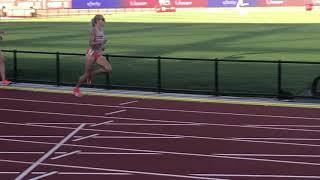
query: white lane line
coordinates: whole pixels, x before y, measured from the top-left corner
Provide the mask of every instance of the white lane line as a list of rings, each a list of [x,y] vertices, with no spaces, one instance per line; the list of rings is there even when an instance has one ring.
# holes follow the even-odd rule
[[[98,173],[82,172],[59,172],[59,174],[64,175],[109,175],[107,176],[112,175],[131,175],[133,174],[125,173]]]
[[[17,136],[3,135],[4,136],[0,136],[2,138],[61,138],[65,136],[41,136],[35,135],[31,136],[33,135],[29,136],[22,136],[24,135],[20,136],[19,135]]]
[[[15,180],[21,180],[27,175],[40,164],[56,151],[58,149],[71,138],[87,124],[82,124],[76,129],[63,139],[57,144],[49,151],[45,154],[39,159],[30,166],[18,176]]]
[[[118,104],[122,106],[125,105],[132,104],[133,103],[137,103],[139,101],[136,100],[134,101],[130,101]]]
[[[161,136],[157,136],[159,137],[153,136],[144,136],[146,137],[142,136],[98,136],[100,137],[95,137],[93,138],[102,139],[110,139],[108,138],[113,139],[181,139],[184,137],[176,136],[167,136],[169,137]]]
[[[195,176],[216,177],[247,177],[264,178],[289,178],[306,179],[320,179],[320,176],[303,176],[285,175],[275,175],[259,174],[260,175],[252,174],[189,174]]]
[[[149,133],[134,132],[124,131],[107,130],[89,129],[83,129],[97,132],[112,132],[123,133],[141,135],[149,135],[160,136],[164,136],[168,137],[169,136],[187,138],[201,139],[216,140],[230,141],[243,142],[258,143],[265,144],[269,144],[288,145],[304,146],[311,147],[319,147],[320,145],[315,144],[297,143],[278,142],[268,141],[261,141],[249,140],[245,140],[233,138],[216,138],[210,137],[196,136],[184,135],[180,135],[174,134],[176,135],[169,134]],[[11,124],[25,126],[44,127],[62,129],[74,129],[72,128],[66,127],[52,126],[32,125],[28,125],[16,123],[0,122],[0,124]]]
[[[58,171],[55,171],[41,175],[40,176],[29,179],[30,180],[36,180],[44,178],[58,173]]]
[[[32,113],[47,114],[54,115],[71,116],[78,117],[97,118],[101,118],[108,119],[106,118],[118,119],[133,120],[152,121],[158,121],[165,122],[162,120],[148,120],[144,119],[128,118],[111,117],[105,116],[100,116],[84,115],[74,114],[56,113],[48,112],[30,111],[21,110],[11,109],[0,109],[0,110],[16,112]],[[236,125],[222,124],[204,123],[197,123],[197,125],[219,126],[226,127],[240,127],[245,128],[260,129],[279,130],[293,131],[310,132],[320,132],[320,130],[301,129],[280,128],[261,127],[252,127],[244,125]],[[193,123],[189,122],[169,121],[165,121],[168,122],[174,122],[190,124],[194,124],[194,121]],[[0,123],[4,123],[5,122],[0,122]]]
[[[118,136],[96,136],[90,135],[92,136],[94,136],[90,138],[99,139],[104,139],[113,138],[118,139],[116,138],[123,139],[127,139],[125,138],[132,139],[130,138],[145,139],[163,139],[170,138],[168,139],[174,138],[172,139],[179,138],[184,138],[183,135],[177,136],[167,136],[169,137],[161,136]],[[261,137],[257,138],[251,137],[242,137],[240,138],[233,138],[231,139],[240,140],[270,140],[289,141],[320,141],[320,139],[318,138],[279,138]],[[30,136],[18,136],[2,135],[4,136],[0,136],[0,138],[43,138],[61,138],[65,136],[40,136],[36,135]],[[74,136],[74,138],[84,138],[84,136]],[[98,135],[100,134],[95,134]]]
[[[57,174],[66,175],[108,175],[106,176],[111,175],[132,175],[128,173],[103,173],[87,172],[57,172]],[[18,174],[21,172],[0,172],[0,174]],[[29,174],[45,174],[48,172],[32,172]]]
[[[276,124],[272,125],[273,124],[269,125],[271,124],[259,124],[261,125],[255,124],[249,124],[251,125],[246,125],[244,126],[251,127],[297,127],[302,128],[300,127],[305,128],[310,128],[308,127],[313,128],[319,128],[320,126],[320,125],[283,125],[285,124],[280,125]]]
[[[91,125],[90,126],[90,127],[94,127],[102,125],[107,124],[114,122],[112,119],[111,121],[101,122],[103,123],[98,123]]]
[[[52,112],[42,111],[34,111],[28,110],[10,109],[1,109],[0,107],[0,111],[9,111],[13,112],[32,113],[37,114],[56,115],[63,116],[80,117],[91,118],[98,119],[96,118],[105,119],[115,119],[124,120],[139,121],[156,122],[175,123],[179,123],[194,124],[194,122],[185,122],[170,120],[161,120],[151,119],[133,118],[114,117],[112,116],[103,116],[87,115],[79,114],[61,113]],[[25,123],[28,124],[33,124],[31,123]],[[202,122],[201,124],[203,124]]]
[[[140,135],[156,136],[171,137],[181,137],[183,136],[173,135],[169,135],[157,133],[150,133],[132,132],[124,131],[114,130],[90,129],[83,129],[87,131],[100,132],[104,132],[121,133],[129,134]],[[18,123],[0,122],[0,124],[13,125],[23,126],[32,127],[39,127],[55,129],[65,129],[63,130],[69,129],[73,130],[75,128],[69,127],[58,126],[54,126],[36,125],[30,125],[19,123]]]
[[[57,174],[66,175],[109,175],[107,176],[112,175],[133,175],[129,173],[119,173],[121,172],[117,173],[99,173],[83,172],[60,172]]]
[[[20,152],[14,151],[16,152],[10,151],[11,152],[6,152],[2,151],[4,152],[0,152],[0,154],[43,154],[46,152],[33,152],[35,151],[31,152],[23,152],[25,151]]]
[[[162,153],[126,153],[110,152],[82,152],[84,153],[80,153],[78,154],[89,155],[159,155]]]
[[[80,151],[76,154],[85,155],[157,155],[161,153],[147,153],[149,152],[142,153],[126,152],[120,153],[122,152],[80,152]],[[0,152],[0,154],[43,154],[46,152]],[[69,153],[67,152],[56,152],[53,154],[64,154],[62,155]]]
[[[73,141],[78,141],[90,138],[100,135],[98,134],[91,134],[93,135],[86,136],[72,140]]]
[[[310,155],[306,154],[308,155],[298,154],[215,154],[213,155],[224,156],[234,156],[255,157],[298,157],[315,158],[319,158],[320,156],[320,155]]]
[[[78,117],[97,118],[107,118],[118,119],[133,120],[152,121],[159,121],[163,122],[165,121],[159,120],[148,120],[144,119],[126,118],[112,117],[100,116],[84,115],[74,114],[56,113],[47,112],[31,111],[20,110],[12,109],[0,109],[0,110],[18,112],[31,113],[48,114],[53,115],[72,116]],[[238,127],[247,128],[260,129],[279,130],[293,131],[310,132],[320,132],[320,130],[301,129],[280,128],[276,128],[260,127],[251,127],[243,125],[236,125],[222,124],[204,123],[196,123],[199,125],[221,126],[224,127]],[[190,123],[191,122],[167,121],[168,122],[172,122],[185,123],[190,124]],[[1,123],[5,123],[9,124],[6,122],[0,122]],[[191,123],[192,124],[195,124],[193,123],[195,122]],[[62,128],[64,127],[59,127]]]
[[[53,101],[35,100],[26,99],[12,98],[0,98],[0,99],[7,100],[21,101],[30,102],[49,103],[54,104],[58,104],[75,105],[84,106],[101,107],[120,108],[127,109],[146,110],[161,111],[176,112],[189,113],[208,114],[230,115],[237,116],[261,117],[277,118],[292,119],[297,119],[302,120],[300,119],[307,120],[320,120],[320,117],[312,117],[292,116],[270,115],[266,114],[256,114],[238,113],[226,112],[206,111],[196,111],[188,110],[174,109],[154,108],[133,107],[116,106],[106,105],[91,104],[81,103],[61,102],[57,101]]]
[[[316,138],[315,139],[307,138],[269,138],[265,137],[255,138],[247,137],[249,138],[243,137],[241,138],[235,138],[233,139],[246,140],[272,140],[287,141],[320,141],[320,139]]]
[[[320,156],[320,155],[296,154],[216,154],[214,155],[223,156],[247,156],[251,157],[252,156],[257,157],[255,156],[262,157],[300,157],[315,158],[319,158]],[[137,155],[155,155],[160,153],[129,153],[105,152],[81,152],[79,149],[78,151],[70,152],[71,153],[65,152],[56,152],[53,154],[63,154],[60,156],[64,156],[75,153],[79,154],[88,155],[106,155],[115,154],[122,155],[120,154]],[[15,152],[9,151],[11,152],[0,152],[0,154],[43,154],[46,152]],[[53,159],[55,158],[50,158]],[[56,157],[55,159],[57,159]]]
[[[60,158],[72,155],[77,154],[80,152],[81,152],[81,150],[77,150],[75,151],[61,155],[55,157],[49,158],[52,160],[60,159]]]
[[[97,139],[175,139],[182,138],[184,137],[176,136],[169,136],[167,137],[163,136],[95,136],[90,138]],[[41,136],[0,136],[0,138],[24,138],[22,139],[29,138],[40,138],[44,136]],[[61,138],[64,136],[45,136],[43,137],[46,138]],[[81,138],[84,136],[74,136],[74,138]]]
[[[120,111],[108,112],[110,113],[105,113],[106,116],[119,113],[127,111],[128,110],[118,110]]]
[[[108,124],[108,126],[201,126],[204,124],[202,123],[188,123],[190,124],[180,123],[176,124],[176,123],[167,124],[163,123],[162,124],[150,123],[111,123],[113,124]],[[44,123],[38,122],[40,123],[27,123],[25,124],[32,125],[78,125],[83,123]],[[95,123],[87,123],[85,124],[92,125],[97,124]]]
[[[316,166],[320,166],[320,163],[315,163],[296,161],[281,161],[269,159],[248,158],[242,157],[224,156],[213,154],[206,154],[186,153],[182,152],[164,151],[155,150],[139,149],[134,149],[113,147],[109,147],[103,146],[104,147],[97,146],[79,145],[69,144],[65,144],[65,146],[77,147],[92,148],[102,149],[115,150],[123,150],[130,151],[143,152],[147,152],[165,154],[175,155],[188,156],[203,157],[218,158],[227,159],[246,160],[255,161],[270,162],[283,163],[294,164],[305,165]],[[53,143],[44,142],[28,141],[16,140],[8,139],[9,141],[20,142],[25,142],[39,144],[55,144]],[[314,145],[318,147],[320,146],[320,145]],[[1,137],[0,140],[2,139]]]
[[[111,171],[124,173],[137,174],[148,175],[165,177],[184,178],[188,179],[205,180],[225,180],[227,179],[214,178],[204,177],[185,175],[170,174],[164,173],[160,173],[141,171],[126,170],[116,169],[103,168],[93,167],[80,166],[66,165],[57,164],[47,163],[41,163],[41,165],[57,167],[72,168],[82,169],[89,170],[107,171]],[[25,164],[32,164],[32,162],[20,161],[12,160],[8,160],[0,159],[0,162],[18,163]]]

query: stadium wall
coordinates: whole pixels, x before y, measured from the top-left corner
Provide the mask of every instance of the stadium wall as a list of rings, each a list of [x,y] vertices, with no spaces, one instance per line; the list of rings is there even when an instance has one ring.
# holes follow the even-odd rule
[[[320,0],[174,0],[174,5],[178,8],[184,8],[207,7],[235,7],[239,6],[246,7],[244,6],[251,7],[257,7],[292,6],[304,6],[305,4],[316,3]],[[159,0],[107,0],[109,1],[101,0],[72,0],[72,8],[77,9],[86,9],[109,8],[152,8],[156,6]]]
[[[26,17],[58,15],[65,16],[77,14],[91,14],[95,12],[99,12],[103,9],[108,12],[116,12],[147,11],[156,9],[159,5],[159,1],[170,1],[173,6],[182,10],[184,9],[199,8],[215,8],[254,7],[278,7],[301,6],[320,5],[320,0],[10,0],[0,0],[2,5],[6,5],[5,8],[0,8],[0,16],[17,16]],[[74,13],[71,9],[77,10]],[[7,7],[12,3],[12,7]],[[60,12],[64,10],[68,12]],[[5,1],[7,4],[2,3]],[[86,10],[88,11],[81,11]]]

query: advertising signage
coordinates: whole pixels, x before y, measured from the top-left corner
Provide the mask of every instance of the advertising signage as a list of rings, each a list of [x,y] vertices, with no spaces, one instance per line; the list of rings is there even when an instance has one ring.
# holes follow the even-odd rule
[[[208,5],[208,0],[175,0],[176,7],[186,8],[187,7],[207,7]]]
[[[305,4],[305,0],[258,0],[257,6],[267,7],[270,6],[303,6]]]
[[[123,2],[123,3],[122,7],[127,8],[153,8],[163,0],[122,0]],[[208,0],[173,0],[175,7],[185,8],[192,7],[207,7],[208,5]]]
[[[257,1],[259,0],[208,0],[208,7],[253,7],[257,5]]]
[[[120,8],[121,6],[121,0],[72,0],[72,8],[75,9],[91,9],[108,8]]]
[[[122,7],[127,8],[154,8],[156,4],[156,2],[159,0],[122,0]]]

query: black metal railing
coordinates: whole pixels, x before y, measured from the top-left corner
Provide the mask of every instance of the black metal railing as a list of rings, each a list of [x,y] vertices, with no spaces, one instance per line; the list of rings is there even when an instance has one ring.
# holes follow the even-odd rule
[[[118,71],[115,76],[108,76],[94,84],[95,87],[123,89],[130,89],[160,92],[173,92],[182,93],[205,94],[219,96],[223,95],[244,96],[261,96],[285,98],[294,97],[309,97],[316,98],[317,85],[314,80],[320,75],[320,62],[291,61],[245,60],[220,59],[180,58],[164,57],[130,56],[106,54],[105,57],[114,65],[118,67]],[[75,85],[78,76],[83,72],[83,61],[79,61],[79,57],[85,56],[85,54],[77,53],[47,52],[11,50],[3,50],[6,54],[6,58],[13,60],[8,62],[8,77],[17,82],[30,82],[54,84],[58,86],[65,85]],[[34,67],[42,61],[47,61],[39,68]],[[21,57],[20,54],[31,54],[32,58],[25,55]],[[139,83],[134,81],[139,78]],[[188,84],[188,78],[192,81]],[[68,55],[73,58],[67,58]],[[131,77],[131,73],[135,78]]]

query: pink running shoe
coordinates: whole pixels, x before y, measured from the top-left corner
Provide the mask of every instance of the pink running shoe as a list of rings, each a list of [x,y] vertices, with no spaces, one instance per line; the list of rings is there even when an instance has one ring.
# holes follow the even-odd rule
[[[73,94],[77,97],[81,97],[84,95],[82,95],[79,87],[75,87],[73,90]]]
[[[11,83],[11,81],[7,80],[3,80],[2,83],[3,86],[9,86]]]

